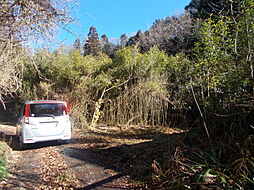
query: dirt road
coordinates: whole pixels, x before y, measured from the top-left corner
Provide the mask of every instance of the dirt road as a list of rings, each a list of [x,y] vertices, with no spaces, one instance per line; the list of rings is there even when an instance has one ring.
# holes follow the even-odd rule
[[[133,189],[128,181],[128,177],[123,175],[124,174],[115,171],[109,166],[108,166],[106,161],[111,158],[102,158],[95,153],[89,150],[88,139],[80,138],[80,132],[78,129],[74,129],[72,142],[69,144],[63,144],[56,142],[39,143],[31,146],[26,150],[21,151],[16,149],[17,142],[15,140],[15,127],[11,125],[0,125],[1,138],[7,142],[13,150],[8,159],[9,161],[9,167],[8,165],[9,173],[8,178],[0,182],[0,188],[5,189],[82,189],[86,190],[93,189],[103,190],[114,189],[116,190],[121,189]]]

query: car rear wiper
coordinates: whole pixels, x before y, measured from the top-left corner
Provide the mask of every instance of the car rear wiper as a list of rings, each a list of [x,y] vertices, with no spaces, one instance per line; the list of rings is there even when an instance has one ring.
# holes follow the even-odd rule
[[[40,117],[44,117],[43,116],[47,117],[51,117],[55,119],[55,116],[52,114],[39,114]]]

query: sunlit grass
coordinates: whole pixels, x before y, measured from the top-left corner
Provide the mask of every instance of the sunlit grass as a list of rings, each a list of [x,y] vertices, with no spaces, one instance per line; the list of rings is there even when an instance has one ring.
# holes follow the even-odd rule
[[[107,144],[110,146],[118,145],[122,144],[131,145],[138,144],[140,143],[153,141],[154,139],[162,137],[164,135],[168,135],[181,133],[186,131],[179,129],[175,128],[171,128],[167,126],[155,126],[139,125],[119,126],[121,125],[114,126],[102,125],[98,125],[94,127],[89,127],[85,128],[85,133],[84,131],[85,136],[90,136],[88,137],[92,139],[94,138],[99,139],[101,140],[101,144]]]
[[[7,165],[6,156],[8,152],[8,145],[7,147],[6,143],[2,142],[0,142],[0,178],[5,178],[7,175],[8,174],[7,169]]]

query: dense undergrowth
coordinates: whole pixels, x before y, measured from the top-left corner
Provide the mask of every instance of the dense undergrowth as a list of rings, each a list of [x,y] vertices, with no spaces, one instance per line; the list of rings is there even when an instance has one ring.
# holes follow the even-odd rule
[[[209,138],[203,126],[198,126],[190,131],[190,133],[180,140],[179,143],[167,158],[162,162],[156,163],[153,167],[154,174],[153,179],[155,184],[163,189],[179,189],[177,188],[194,189],[199,188],[204,189],[208,188],[217,189],[253,189],[254,185],[253,175],[254,157],[253,158],[254,137],[250,127],[241,127],[242,118],[238,118],[235,115],[234,118],[230,118],[231,122],[225,122],[225,118],[219,118],[216,116],[210,119],[216,120],[216,122],[207,120],[209,127]],[[209,125],[213,122],[213,126]],[[222,123],[218,122],[220,119]]]

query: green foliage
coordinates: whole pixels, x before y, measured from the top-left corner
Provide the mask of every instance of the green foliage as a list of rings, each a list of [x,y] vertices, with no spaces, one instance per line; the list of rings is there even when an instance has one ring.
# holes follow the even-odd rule
[[[85,56],[90,54],[94,55],[98,55],[101,51],[101,46],[100,42],[96,28],[92,26],[91,28],[90,26],[89,32],[87,36],[87,40],[84,46],[84,54]]]
[[[148,80],[154,77],[159,77],[163,75],[163,73],[165,77],[166,73],[166,66],[168,63],[168,56],[164,53],[160,51],[156,48],[153,48],[145,54],[141,54],[138,49],[136,45],[135,47],[125,47],[117,51],[115,56],[114,63],[113,76],[117,78],[118,79],[122,78],[126,79],[130,78],[139,80],[144,79]]]
[[[139,61],[141,57],[142,56],[137,47],[136,45],[134,48],[130,47],[125,47],[117,51],[115,56],[114,61],[113,76],[118,79],[122,78],[123,79],[134,78],[138,77],[137,69],[140,62]]]
[[[187,115],[188,107],[191,111],[188,124],[196,127],[191,132],[183,141],[183,145],[172,151],[170,158],[165,158],[164,167],[161,166],[154,169],[155,174],[161,174],[154,181],[165,188],[184,186],[191,189],[202,188],[231,189],[252,189],[254,185],[253,180],[253,142],[252,129],[248,126],[252,126],[253,110],[253,38],[254,40],[253,29],[254,7],[253,1],[246,0],[244,1],[234,1],[233,5],[237,4],[241,5],[238,10],[234,12],[235,15],[226,14],[214,15],[210,18],[203,20],[197,34],[197,41],[188,59],[182,54],[170,57],[170,63],[168,68],[171,87],[169,91],[176,103],[178,99],[181,115]],[[200,118],[193,100],[193,94],[190,93],[190,85],[194,86],[194,92],[204,118],[203,122],[208,126],[208,130],[211,138],[211,145],[204,134],[206,133]],[[183,184],[178,185],[180,180],[184,180]],[[217,1],[221,3],[227,3],[223,1]],[[232,11],[237,7],[233,7]]]
[[[254,39],[254,5],[253,1],[249,0],[246,0],[241,2],[241,16],[239,20],[240,21],[236,23],[237,25],[236,35],[237,35],[236,41],[236,45],[235,50],[238,57],[237,57],[239,61],[244,67],[244,69],[243,69],[246,73],[246,77],[250,79],[252,81],[247,81],[250,82],[249,86],[252,86],[252,92],[253,90],[253,85],[254,71],[253,67],[254,63],[253,59]]]
[[[0,142],[0,179],[3,178],[7,177],[8,172],[7,169],[7,164],[6,157],[8,150],[9,152],[8,147],[6,144],[7,143]]]
[[[102,52],[106,54],[107,55],[112,58],[114,56],[115,48],[116,50],[116,45],[115,45],[111,42],[110,42],[108,38],[105,34],[101,36],[101,42]]]
[[[24,60],[23,76],[24,82],[22,87],[19,91],[19,96],[21,100],[40,99],[63,99],[72,102],[74,109],[82,109],[78,111],[74,110],[78,120],[82,120],[86,122],[91,121],[92,116],[94,111],[101,112],[100,107],[105,103],[101,99],[109,100],[114,103],[123,97],[134,98],[128,94],[133,91],[140,96],[145,97],[141,100],[146,102],[146,106],[149,108],[148,112],[158,112],[153,116],[159,118],[162,113],[162,108],[157,106],[167,106],[167,76],[169,59],[167,55],[156,48],[153,48],[145,54],[141,54],[137,46],[133,47],[125,47],[117,51],[113,61],[106,54],[101,54],[96,56],[90,55],[83,57],[78,50],[72,50],[66,53],[60,49],[54,53],[44,50],[38,51],[35,55]],[[123,118],[116,118],[121,123],[130,120],[132,114],[138,114],[139,109],[146,110],[145,109],[138,98],[132,103],[141,107]],[[151,107],[154,98],[158,99],[154,107]],[[145,118],[140,118],[140,121],[147,122]],[[123,111],[118,110],[121,114]],[[157,123],[154,119],[153,123]],[[120,105],[125,107],[127,105]],[[102,118],[106,120],[106,117]]]
[[[184,53],[180,53],[174,56],[170,56],[169,60],[169,64],[167,66],[167,70],[169,75],[168,78],[168,83],[169,81],[168,87],[168,91],[172,105],[175,109],[178,109],[183,110],[188,109],[188,108],[193,100],[190,94],[189,84],[192,76],[193,76],[193,72],[194,68],[193,65],[194,63],[189,60],[185,55]]]
[[[216,91],[220,91],[220,85],[227,82],[227,76],[234,67],[232,60],[232,51],[234,46],[234,42],[230,33],[229,28],[229,20],[225,17],[215,22],[214,20],[208,19],[203,24],[200,30],[200,42],[196,43],[196,49],[195,47],[196,52],[197,62],[195,66],[195,71],[196,77],[200,81],[198,81],[201,85],[205,85],[206,88],[212,89]]]
[[[109,121],[119,123],[129,123],[130,121],[133,123],[157,123],[165,122],[165,120],[160,120],[160,115],[167,113],[162,113],[163,107],[167,107],[167,89],[166,89],[168,57],[165,53],[160,51],[156,48],[152,48],[148,53],[141,54],[137,46],[132,47],[124,47],[116,52],[112,65],[110,65],[104,70],[111,78],[112,84],[107,88],[112,90],[106,95],[105,99],[110,99],[110,102],[105,103],[103,110],[102,121]],[[149,117],[149,111],[152,116],[153,117]],[[155,98],[158,102],[153,102]],[[116,108],[112,108],[116,105],[118,105]]]
[[[100,96],[100,92],[111,84],[110,76],[106,74],[103,70],[106,65],[112,64],[112,60],[107,55],[103,54],[96,56],[90,55],[83,57],[78,50],[73,50],[66,52],[60,49],[54,53],[50,52],[47,50],[40,50],[34,55],[23,60],[23,81],[22,88],[19,89],[19,97],[21,101],[37,99],[61,99],[69,102],[74,107],[73,114],[79,120],[87,121],[90,116],[87,111],[92,104],[94,100]],[[83,118],[85,114],[88,118]]]
[[[0,178],[3,178],[7,176],[7,172],[6,163],[5,157],[4,159],[1,155],[0,158]]]

